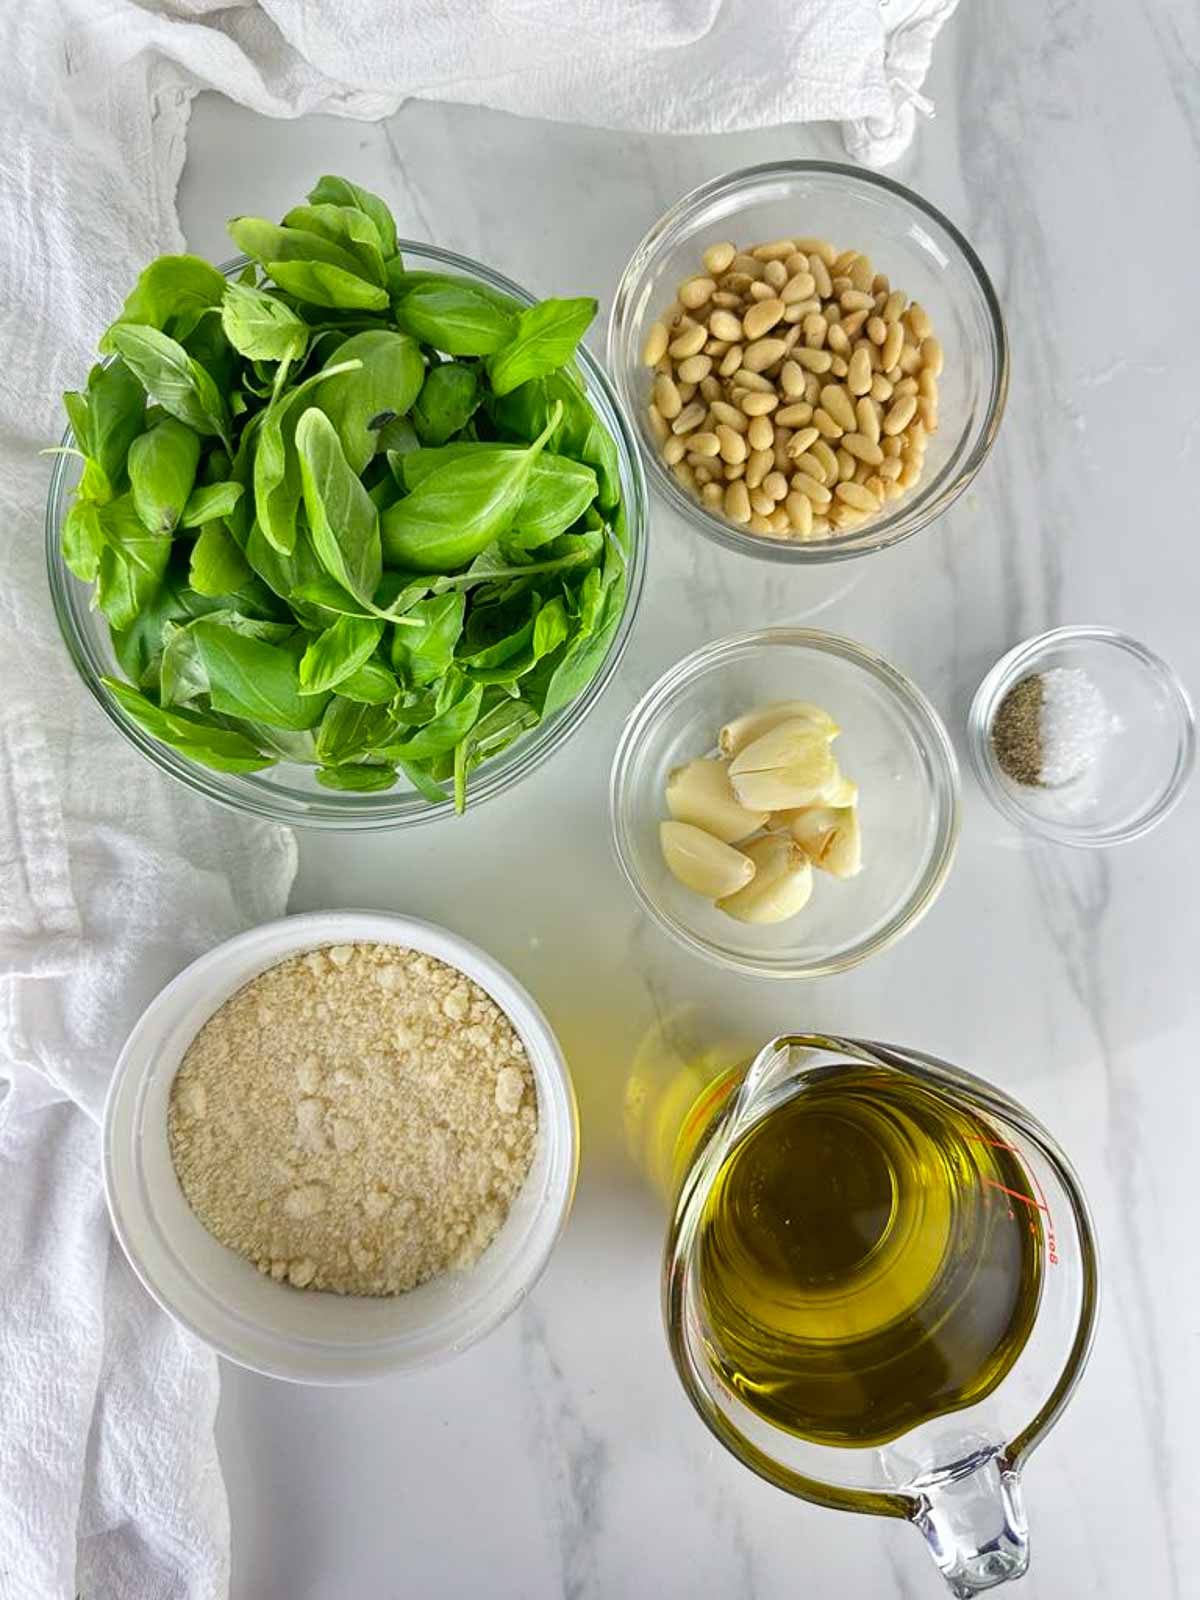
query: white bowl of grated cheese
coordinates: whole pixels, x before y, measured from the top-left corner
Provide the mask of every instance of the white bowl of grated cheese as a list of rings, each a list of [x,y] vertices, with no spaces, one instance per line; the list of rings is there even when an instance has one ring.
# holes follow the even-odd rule
[[[119,1060],[107,1101],[103,1134],[103,1175],[114,1230],[136,1274],[165,1311],[220,1354],[249,1369],[298,1383],[353,1384],[449,1359],[487,1334],[516,1308],[538,1279],[569,1215],[578,1164],[578,1114],[565,1058],[541,1010],[510,974],[480,949],[439,926],[399,915],[345,910],[288,917],[241,934],[199,958],[161,992],[136,1025]],[[312,1282],[313,1262],[255,1260],[219,1240],[194,1210],[193,1173],[179,1158],[179,1123],[192,1107],[185,1098],[181,1112],[171,1092],[197,1037],[247,985],[287,963],[350,947],[379,963],[385,946],[422,972],[454,969],[481,1006],[498,1007],[537,1099],[530,1165],[494,1235],[469,1266],[453,1262],[405,1292],[356,1292],[353,1269],[344,1284]],[[239,1060],[235,1051],[230,1070],[252,1085],[259,1065],[254,1055]],[[501,1067],[495,1097],[501,1104],[514,1075]],[[296,1164],[302,1178],[309,1174],[301,1124]],[[220,1169],[212,1140],[206,1132],[209,1169]],[[244,1150],[233,1188],[246,1180],[248,1161]],[[290,1198],[301,1203],[310,1184],[300,1183]]]

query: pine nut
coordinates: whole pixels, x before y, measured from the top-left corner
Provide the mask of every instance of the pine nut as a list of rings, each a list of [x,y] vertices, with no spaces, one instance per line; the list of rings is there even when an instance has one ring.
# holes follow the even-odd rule
[[[654,368],[666,353],[669,342],[669,334],[665,325],[660,321],[656,321],[650,326],[643,349],[642,358],[644,365]]]
[[[828,439],[839,439],[845,430],[824,407],[818,407],[814,412],[813,423],[824,437]]]
[[[752,372],[744,366],[733,375],[732,386],[736,388],[763,393],[774,393],[774,386],[769,379],[764,377],[759,372]],[[738,398],[735,394],[735,404]]]
[[[830,525],[826,518],[814,517],[811,537],[814,539],[822,539],[828,537],[830,530]]]
[[[677,381],[677,386],[680,397],[684,407],[694,399],[696,392],[696,384]]]
[[[670,437],[664,445],[662,452],[663,458],[668,466],[673,466],[678,462],[682,460],[688,449],[685,440],[680,437]]]
[[[673,474],[678,482],[686,489],[694,492],[697,487],[694,474],[686,462],[681,460],[672,467]]]
[[[677,386],[669,376],[662,374],[655,381],[653,387],[654,402],[661,416],[669,422],[678,416],[682,408],[682,402]]]
[[[820,388],[820,376],[813,372],[807,372],[805,378],[804,402],[814,407],[819,403]]]
[[[916,460],[910,460],[905,463],[897,481],[905,489],[913,487],[919,480],[921,473],[921,463]]]
[[[771,470],[762,481],[762,489],[776,502],[783,501],[788,492],[788,481],[782,472]]]
[[[866,350],[861,348],[855,350],[849,362],[847,386],[855,396],[866,394],[870,387],[872,376],[871,362]]]
[[[789,279],[798,273],[809,271],[809,261],[807,255],[802,251],[797,250],[784,262],[786,275]]]
[[[915,395],[919,392],[916,377],[906,376],[897,381],[894,386],[894,398],[901,398],[907,395]]]
[[[873,474],[866,479],[863,486],[878,499],[882,501],[886,493],[886,487],[885,480],[877,474]]]
[[[748,426],[747,420],[739,408],[722,400],[713,402],[711,406],[712,413],[716,422],[727,426],[740,433],[745,433]]]
[[[701,488],[701,502],[713,511],[719,509],[723,506],[724,490],[723,485],[716,481],[710,481]]]
[[[806,427],[811,421],[813,413],[813,408],[807,401],[795,402],[781,408],[776,414],[775,418],[776,424],[788,427]]]
[[[813,236],[798,237],[793,241],[795,248],[809,256],[810,260],[814,255],[830,267],[837,258],[836,249],[828,240]]]
[[[918,394],[930,399],[936,403],[938,396],[938,385],[937,378],[930,367],[924,367],[917,376],[918,388]]]
[[[745,314],[742,320],[742,332],[748,341],[761,340],[763,336],[782,319],[785,307],[781,298],[767,298],[756,303]]]
[[[844,355],[850,351],[850,340],[845,330],[839,322],[830,321],[826,312],[828,326],[827,341],[830,350],[839,355]]]
[[[739,463],[725,463],[723,468],[725,479],[730,482],[744,478],[745,470],[745,462]]]
[[[828,372],[832,364],[833,358],[828,350],[799,347],[794,352],[794,358],[799,365],[811,372],[821,374]]]
[[[849,275],[856,290],[873,294],[872,281],[874,276],[869,258],[864,255],[860,255],[850,264]]]
[[[699,401],[694,401],[686,405],[671,424],[673,433],[680,435],[686,434],[698,428],[707,414],[707,407]]]
[[[829,490],[821,482],[801,472],[797,472],[792,475],[791,483],[792,489],[804,494],[814,508],[829,506],[832,498]]]
[[[864,433],[850,432],[843,437],[841,444],[843,448],[860,461],[876,466],[884,460],[882,449]]]
[[[785,537],[789,534],[790,526],[786,511],[778,505],[775,510],[767,520],[772,534],[777,537]]]
[[[791,239],[783,239],[761,244],[754,247],[751,252],[752,256],[761,262],[766,262],[774,260],[784,260],[794,252],[796,245]]]
[[[917,402],[918,412],[928,432],[934,432],[939,429],[937,402],[924,396],[920,396]]]
[[[742,328],[740,319],[727,310],[717,309],[710,314],[708,326],[711,335],[721,340],[727,341],[731,344],[740,342],[742,335]]]
[[[717,290],[712,297],[712,303],[714,307],[726,309],[739,307],[741,303],[741,295],[723,288]]]
[[[828,330],[828,324],[824,316],[819,313],[809,313],[803,320],[803,331],[805,343],[809,348],[818,349],[824,346]]]
[[[775,289],[779,289],[786,283],[788,275],[783,260],[779,259],[774,259],[767,262],[764,271],[764,281]]]
[[[699,387],[700,392],[707,401],[711,402],[720,398],[724,392],[719,378],[709,375],[701,380]]]
[[[880,442],[886,459],[900,457],[903,449],[903,440],[898,436],[891,436],[885,435]]]
[[[731,346],[719,363],[718,371],[721,376],[726,378],[730,377],[740,369],[744,353],[743,346],[739,343]]]
[[[715,278],[725,272],[733,261],[737,253],[734,245],[729,242],[719,242],[707,248],[702,255],[702,262],[707,272]]]
[[[752,509],[761,516],[766,517],[774,513],[776,502],[761,487],[750,489],[749,496]]]
[[[809,252],[809,270],[814,279],[816,292],[824,301],[832,295],[832,281],[827,262],[819,255]]]
[[[804,393],[804,375],[803,370],[794,359],[784,362],[780,374],[780,386],[787,398],[797,398]]]
[[[832,509],[830,520],[838,532],[848,532],[861,525],[865,519],[865,514],[846,506],[836,506]]]
[[[773,441],[772,450],[775,469],[787,472],[791,470],[791,459],[787,451],[787,446],[790,439],[790,432],[786,429],[780,429],[776,431]]]
[[[748,440],[753,450],[767,450],[773,448],[774,436],[774,427],[766,415],[753,418],[749,424],[748,431]]]
[[[836,384],[827,384],[821,388],[820,397],[824,412],[838,424],[839,431],[853,431],[857,425],[857,421],[852,400],[841,386]],[[820,427],[819,420],[814,416],[815,423]]]
[[[677,360],[684,359],[701,352],[708,337],[707,328],[697,323],[692,323],[684,328],[671,342],[668,348],[671,356]]]
[[[811,536],[813,520],[812,502],[803,494],[798,491],[790,491],[786,498],[785,504],[788,520],[791,527],[802,539]]]
[[[888,326],[880,316],[875,315],[868,318],[866,326],[867,337],[874,345],[882,347],[886,339],[888,331]]]
[[[819,431],[814,427],[805,425],[792,434],[788,444],[788,453],[793,459],[806,452],[819,436]]]
[[[745,395],[741,402],[741,408],[747,416],[751,418],[768,414],[776,409],[778,405],[778,397],[773,393],[766,393],[751,391]]]
[[[680,304],[689,310],[696,310],[707,302],[716,288],[715,280],[706,276],[697,276],[684,281],[679,287],[677,294]]]
[[[867,313],[873,312],[874,302],[871,296],[855,288],[850,288],[843,291],[839,297],[839,302],[844,312],[852,313],[861,310]]]
[[[878,469],[879,477],[886,482],[897,479],[903,469],[903,463],[896,457],[885,457]]]
[[[873,465],[859,461],[850,481],[865,487],[868,486],[868,480],[873,474]],[[695,465],[693,458],[689,456],[689,462]]]
[[[750,521],[751,509],[747,488],[743,481],[737,481],[727,486],[724,496],[724,514],[732,521],[739,524],[745,524]]]
[[[702,457],[691,455],[687,456],[687,464],[692,468],[695,481],[698,486],[705,486],[712,481],[712,473],[708,462]]]
[[[855,402],[855,409],[858,431],[873,443],[878,444],[880,436],[880,417],[877,408],[869,397],[863,396]]]
[[[811,271],[803,271],[796,274],[786,281],[780,290],[780,299],[787,305],[812,298],[817,290],[816,278]]]
[[[724,461],[731,464],[738,464],[745,461],[747,453],[747,443],[741,432],[722,422],[715,431],[719,442],[719,453]]]
[[[881,373],[877,373],[873,377],[869,393],[872,400],[881,404],[891,399],[893,392],[892,383]]]
[[[720,440],[715,432],[706,431],[694,433],[688,441],[689,448],[694,453],[702,456],[711,457],[718,456],[720,449]]]
[[[812,478],[819,483],[828,482],[828,475],[823,464],[811,449],[790,458],[789,464],[793,473],[800,473]]]
[[[880,510],[880,503],[877,497],[862,486],[844,481],[838,485],[835,491],[836,498],[853,509],[865,512],[874,512]]]
[[[657,443],[662,444],[670,437],[670,430],[669,425],[656,404],[652,401],[648,408],[648,415],[651,431]]]
[[[839,445],[836,456],[837,462],[837,482],[846,482],[852,480],[858,464],[855,457]]]
[[[757,374],[774,364],[787,354],[787,347],[781,338],[759,338],[746,347],[743,363],[744,370]]]
[[[751,490],[757,489],[762,483],[768,472],[773,469],[773,451],[765,450],[751,450],[746,465],[745,481]]]
[[[886,435],[897,435],[909,425],[917,410],[917,398],[910,393],[902,396],[894,402],[883,419],[882,430]]]
[[[893,325],[898,322],[903,312],[907,298],[903,291],[895,290],[888,294],[882,315],[885,323]]]
[[[914,301],[909,307],[906,315],[909,327],[915,340],[919,343],[932,335],[932,327],[928,315],[924,309],[919,303]]]
[[[906,344],[902,349],[898,364],[902,373],[906,376],[914,375],[920,368],[922,364],[919,348]]]
[[[749,290],[749,298],[755,302],[763,301],[776,297],[776,290],[766,281],[752,283]]]
[[[722,287],[736,294],[740,298],[746,295],[752,282],[757,281],[761,276],[761,264],[754,262],[750,263],[755,269],[752,274],[739,270],[736,259],[733,269],[725,274],[721,281]]]
[[[942,345],[938,339],[930,335],[925,337],[922,341],[920,351],[924,367],[933,373],[935,377],[940,376],[943,370],[944,360]]]
[[[702,353],[691,356],[680,362],[677,370],[679,378],[687,382],[699,383],[706,378],[712,369],[712,357]]]
[[[892,322],[888,328],[887,335],[881,349],[881,366],[884,371],[889,370],[896,365],[904,345],[904,330],[902,324],[898,322]]]
[[[828,482],[835,478],[837,474],[837,460],[833,450],[824,438],[820,438],[811,445],[812,454],[821,462],[823,469],[823,481]]]
[[[842,320],[842,327],[849,338],[853,340],[857,336],[867,317],[867,312],[863,310],[852,310],[845,315]]]

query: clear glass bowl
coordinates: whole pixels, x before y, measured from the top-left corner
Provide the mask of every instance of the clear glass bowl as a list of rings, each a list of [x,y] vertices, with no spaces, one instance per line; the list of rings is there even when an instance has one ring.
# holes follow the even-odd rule
[[[1136,838],[1157,825],[1179,801],[1196,760],[1194,714],[1188,695],[1171,667],[1137,640],[1109,627],[1068,626],[1053,630],[1018,645],[995,664],[981,684],[970,707],[967,743],[974,772],[986,795],[1003,814],[1023,828],[1064,844],[1082,847],[1104,847]],[[1055,789],[1017,785],[999,766],[991,740],[993,719],[1007,693],[1024,677],[1058,667],[1085,669],[1113,715],[1109,738],[1096,764],[1076,780]]]
[[[630,714],[618,745],[611,773],[611,818],[616,852],[627,879],[644,908],[678,943],[724,967],[752,976],[792,979],[827,975],[848,969],[899,939],[927,912],[940,890],[953,860],[959,825],[958,767],[946,729],[932,706],[907,678],[872,650],[842,637],[810,629],[775,628],[728,637],[686,656],[659,679]],[[670,770],[690,759],[715,753],[718,729],[726,722],[762,703],[795,698],[809,699],[826,708],[843,729],[834,747],[842,770],[858,784],[865,867],[857,877],[841,881],[817,872],[811,900],[797,917],[775,926],[753,927],[738,922],[680,884],[668,871],[659,849],[658,824],[668,817],[664,790]]]
[[[52,474],[45,525],[46,555],[51,595],[65,643],[82,678],[111,722],[156,766],[211,799],[239,811],[294,826],[370,831],[426,822],[455,813],[452,797],[433,805],[405,785],[402,776],[394,791],[362,794],[321,789],[312,769],[288,762],[251,774],[226,774],[204,767],[155,740],[128,717],[99,681],[102,675],[121,676],[103,615],[91,607],[91,586],[73,577],[59,552],[61,527],[79,474],[78,458],[59,455]],[[563,745],[592,709],[612,677],[627,645],[645,574],[647,497],[644,475],[632,430],[601,364],[582,346],[577,354],[588,398],[617,443],[629,535],[627,588],[625,612],[599,672],[572,703],[519,738],[507,750],[480,765],[471,776],[467,801],[472,808],[512,787]],[[429,244],[399,240],[406,263],[419,270],[449,270],[471,276],[527,305],[535,298],[517,284],[480,263]],[[248,259],[240,256],[220,268],[230,278],[242,270]],[[62,443],[73,443],[69,428]]]
[[[822,563],[884,549],[910,536],[946,511],[978,472],[998,432],[1008,386],[1007,340],[998,299],[982,262],[958,229],[927,202],[890,178],[848,166],[820,161],[784,161],[745,169],[710,182],[678,201],[642,240],[626,268],[617,291],[609,327],[607,360],[621,399],[638,432],[652,483],[699,531],[728,548],[783,563]],[[701,270],[702,251],[725,238],[743,246],[770,239],[807,235],[826,237],[839,248],[867,251],[876,269],[926,308],[945,351],[945,370],[940,380],[939,431],[930,437],[924,477],[913,490],[864,527],[830,538],[800,543],[751,533],[718,517],[685,492],[662,461],[646,418],[652,375],[640,359],[646,331],[674,296],[678,281]]]

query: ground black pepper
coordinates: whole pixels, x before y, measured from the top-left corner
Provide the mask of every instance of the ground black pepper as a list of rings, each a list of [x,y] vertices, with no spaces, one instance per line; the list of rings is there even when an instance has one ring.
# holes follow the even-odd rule
[[[1003,771],[1016,782],[1026,786],[1037,786],[1042,782],[1043,760],[1041,718],[1043,691],[1041,675],[1033,674],[1021,680],[1006,694],[997,711],[992,725],[991,738],[996,757]]]

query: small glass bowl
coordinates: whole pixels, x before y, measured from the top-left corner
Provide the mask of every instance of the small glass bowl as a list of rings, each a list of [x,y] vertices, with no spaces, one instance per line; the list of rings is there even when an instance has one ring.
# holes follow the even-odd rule
[[[793,979],[828,975],[848,969],[896,941],[918,921],[937,897],[952,863],[959,826],[959,774],[945,725],[925,697],[904,675],[872,651],[845,638],[810,629],[775,628],[728,637],[688,655],[663,675],[641,700],[626,722],[613,762],[610,790],[613,837],[619,862],[637,898],[654,919],[682,945],[721,966],[751,976]],[[857,877],[840,881],[818,871],[811,899],[800,915],[776,926],[742,925],[676,881],[661,858],[658,824],[669,817],[664,792],[671,769],[693,758],[715,753],[718,728],[731,719],[767,702],[797,698],[813,701],[827,709],[843,729],[834,748],[843,772],[858,783],[865,867]]]
[[[1136,838],[1157,825],[1181,798],[1195,760],[1194,712],[1187,693],[1171,667],[1142,644],[1115,629],[1069,625],[1037,636],[1015,647],[995,664],[976,692],[968,717],[968,742],[971,764],[982,789],[998,810],[1021,827],[1063,844],[1088,848],[1108,846]],[[1027,676],[1059,667],[1085,669],[1105,701],[1113,719],[1109,741],[1096,764],[1074,781],[1051,789],[1016,784],[1000,767],[991,741],[993,719],[1009,690]]]
[[[312,768],[283,761],[263,771],[245,774],[222,773],[197,763],[152,737],[128,716],[99,680],[104,676],[124,677],[113,652],[105,617],[91,606],[92,586],[76,579],[63,562],[60,549],[61,529],[80,470],[76,456],[59,455],[52,472],[45,523],[46,562],[52,599],[65,644],[84,682],[104,712],[126,738],[161,770],[211,799],[240,812],[293,826],[354,831],[392,829],[454,815],[453,796],[433,805],[400,779],[394,789],[374,794],[322,789]],[[587,396],[616,442],[628,530],[626,608],[598,672],[574,701],[529,731],[473,773],[467,790],[471,810],[520,781],[563,745],[595,705],[611,679],[627,645],[642,589],[646,560],[647,490],[636,442],[611,385],[599,361],[581,346],[577,354]],[[529,306],[536,302],[526,290],[483,264],[429,244],[400,239],[399,248],[410,269],[461,272]],[[220,266],[227,277],[235,277],[249,261],[244,255]],[[61,442],[73,444],[70,428]]]
[[[946,511],[978,472],[998,432],[1008,386],[1007,338],[998,299],[982,262],[957,228],[928,202],[889,178],[845,165],[797,159],[740,170],[702,186],[678,201],[641,241],[625,270],[616,293],[608,334],[608,365],[641,443],[651,481],[675,509],[704,534],[728,548],[770,560],[803,564],[839,560],[883,549],[910,536]],[[800,542],[751,533],[710,512],[682,488],[662,460],[646,418],[653,373],[640,360],[647,330],[673,298],[678,281],[702,271],[701,252],[726,238],[745,248],[766,239],[812,235],[826,237],[839,248],[865,250],[878,270],[925,307],[944,349],[945,367],[939,386],[939,431],[930,438],[922,482],[872,522],[836,537]]]

